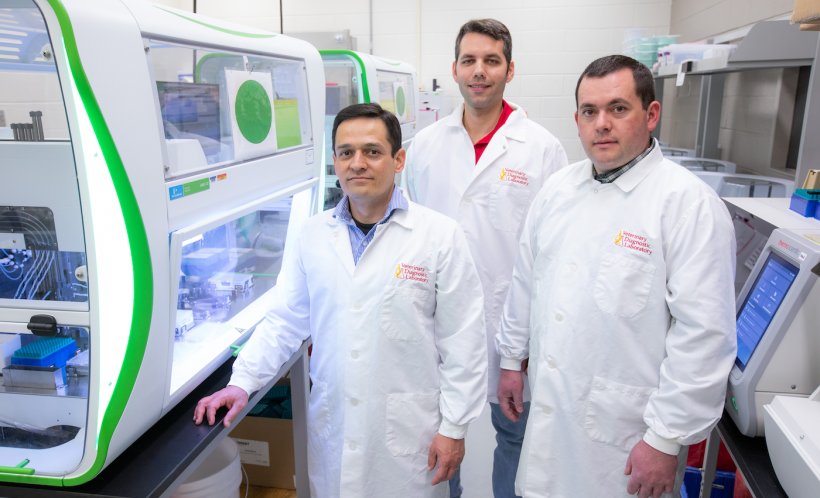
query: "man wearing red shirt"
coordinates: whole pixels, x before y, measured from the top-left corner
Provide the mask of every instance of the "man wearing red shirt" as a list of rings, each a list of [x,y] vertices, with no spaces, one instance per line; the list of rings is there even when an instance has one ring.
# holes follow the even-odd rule
[[[524,219],[533,198],[546,178],[567,163],[566,155],[558,140],[542,127],[529,119],[523,109],[503,100],[505,86],[513,79],[515,66],[511,58],[512,43],[509,31],[501,22],[493,19],[472,20],[462,26],[456,40],[452,74],[465,101],[453,113],[418,133],[409,148],[404,180],[407,191],[412,200],[441,212],[457,220],[464,230],[481,280],[484,294],[490,373],[488,393],[497,440],[493,468],[493,489],[495,498],[515,497],[514,484],[527,413],[514,424],[501,414],[496,395],[499,366],[494,340],[500,324],[501,309],[509,288],[513,264]],[[451,479],[451,498],[461,496],[460,478]]]

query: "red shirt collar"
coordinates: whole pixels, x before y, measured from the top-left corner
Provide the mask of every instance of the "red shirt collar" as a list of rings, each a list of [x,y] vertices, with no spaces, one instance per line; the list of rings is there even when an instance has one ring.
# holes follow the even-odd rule
[[[476,165],[494,135],[505,123],[514,110],[505,100],[502,100],[502,111],[498,121],[493,130],[474,144],[475,158]]]

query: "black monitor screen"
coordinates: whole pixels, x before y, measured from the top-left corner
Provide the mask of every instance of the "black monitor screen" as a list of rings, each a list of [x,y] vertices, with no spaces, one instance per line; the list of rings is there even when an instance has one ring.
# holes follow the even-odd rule
[[[754,282],[736,318],[737,350],[736,365],[743,371],[766,331],[798,273],[798,268],[784,258],[775,253],[771,252]]]
[[[212,84],[157,81],[158,94],[161,112],[164,124],[166,138],[195,138],[199,140],[206,155],[211,155],[219,152],[220,138],[219,85]]]

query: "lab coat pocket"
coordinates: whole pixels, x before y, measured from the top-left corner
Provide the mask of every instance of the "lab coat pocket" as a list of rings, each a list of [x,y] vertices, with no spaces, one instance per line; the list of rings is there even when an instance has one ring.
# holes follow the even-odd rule
[[[330,407],[329,392],[326,383],[318,380],[314,380],[310,393],[308,412],[308,426],[309,432],[312,432],[317,442],[324,442],[328,440],[331,434],[336,432],[338,428],[331,427]]]
[[[656,388],[623,384],[599,377],[594,377],[587,400],[584,427],[590,439],[615,446],[625,450],[630,450],[632,446],[640,440],[645,430],[645,424],[643,420],[643,414],[650,396],[655,392]]]
[[[526,209],[530,200],[530,192],[526,187],[501,183],[497,183],[492,185],[489,196],[489,205],[490,221],[493,227],[498,230],[508,232],[518,232],[526,213]]]
[[[601,259],[597,277],[593,287],[593,297],[600,310],[607,313],[626,318],[632,318],[642,311],[646,306],[651,290],[655,272],[655,265],[648,261],[627,255],[604,254]]]
[[[434,290],[423,285],[417,285],[411,282],[401,282],[400,284],[388,287],[383,298],[380,316],[381,328],[389,338],[397,341],[420,342],[430,327],[424,320],[432,317],[434,309]]]
[[[439,405],[439,393],[397,393],[388,395],[386,406],[386,419],[385,424],[387,448],[394,457],[423,454],[427,453],[440,424]]]

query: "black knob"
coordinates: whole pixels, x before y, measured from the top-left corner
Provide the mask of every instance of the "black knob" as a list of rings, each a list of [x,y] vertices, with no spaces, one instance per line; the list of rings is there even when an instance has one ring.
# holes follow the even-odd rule
[[[41,336],[49,336],[51,337],[56,336],[58,331],[56,318],[50,315],[41,314],[39,315],[33,315],[27,325],[27,329],[31,331],[34,335]]]

